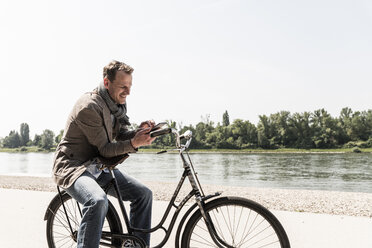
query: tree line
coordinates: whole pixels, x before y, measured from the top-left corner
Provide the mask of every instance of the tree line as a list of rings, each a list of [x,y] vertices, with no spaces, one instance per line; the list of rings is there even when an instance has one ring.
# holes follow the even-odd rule
[[[208,115],[196,125],[182,125],[170,120],[168,123],[171,127],[176,128],[182,133],[187,130],[193,131],[193,141],[190,148],[197,149],[255,149],[260,148],[264,149],[293,148],[308,149],[315,148],[350,148],[354,147],[365,148],[372,147],[372,110],[362,111],[354,111],[350,108],[343,108],[338,117],[332,117],[325,109],[321,109],[310,112],[296,113],[292,114],[288,111],[282,111],[268,115],[260,115],[258,124],[254,125],[249,120],[235,119],[231,124],[228,112],[226,110],[222,116],[222,122],[215,125],[210,119]],[[27,123],[22,123],[19,132],[13,130],[4,139],[0,140],[1,147],[14,148],[32,146],[37,146],[43,149],[51,149],[61,140],[63,133],[63,129],[56,137],[52,130],[46,129],[39,136],[37,133],[31,141],[29,135],[29,127]],[[173,147],[175,143],[174,136],[170,135],[166,135],[157,138],[149,148],[156,148]],[[137,126],[135,123],[132,128]]]
[[[10,131],[9,135],[2,139],[0,139],[0,146],[7,148],[16,148],[23,147],[23,148],[31,146],[36,146],[40,148],[45,150],[49,150],[59,143],[61,139],[63,134],[63,130],[60,131],[59,135],[55,136],[54,132],[46,128],[41,134],[36,134],[32,140],[29,136],[30,130],[28,123],[22,123],[20,126],[20,132],[14,130]]]
[[[237,119],[230,123],[229,113],[225,111],[222,117],[222,122],[216,125],[207,117],[196,125],[178,126],[178,130],[182,133],[188,129],[192,131],[194,140],[191,144],[190,148],[199,149],[208,149],[213,148],[222,149],[255,149],[259,148],[266,149],[291,148],[305,149],[320,148],[351,148],[355,147],[364,148],[372,147],[372,110],[364,111],[354,111],[350,108],[343,108],[338,117],[332,117],[325,109],[321,109],[310,112],[296,113],[292,114],[288,111],[282,111],[268,115],[260,115],[258,124],[256,126],[247,120]],[[163,136],[156,139],[152,146],[153,148],[168,147],[173,146],[174,142],[174,138],[170,136]],[[169,121],[170,125],[175,128],[177,126],[176,122]]]

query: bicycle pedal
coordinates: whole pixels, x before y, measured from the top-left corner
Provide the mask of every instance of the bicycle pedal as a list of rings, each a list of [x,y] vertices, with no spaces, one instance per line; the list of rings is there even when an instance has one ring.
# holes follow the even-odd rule
[[[133,240],[125,240],[122,246],[122,248],[140,248],[142,247],[136,244],[135,243]]]

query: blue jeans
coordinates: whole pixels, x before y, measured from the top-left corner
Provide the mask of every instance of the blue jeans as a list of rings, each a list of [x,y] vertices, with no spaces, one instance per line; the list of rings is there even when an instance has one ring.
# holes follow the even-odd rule
[[[81,204],[83,205],[82,211],[83,215],[78,232],[77,243],[78,248],[88,247],[93,248],[98,247],[102,232],[102,228],[105,217],[108,210],[108,201],[107,196],[101,187],[107,185],[111,179],[111,174],[102,172],[97,179],[88,172],[86,171],[65,191]],[[147,229],[151,228],[152,196],[152,191],[132,177],[123,174],[115,168],[114,172],[123,200],[131,202],[130,207],[130,222],[132,227]],[[134,233],[145,241],[148,247],[150,243],[150,234]],[[108,194],[117,197],[112,186]]]

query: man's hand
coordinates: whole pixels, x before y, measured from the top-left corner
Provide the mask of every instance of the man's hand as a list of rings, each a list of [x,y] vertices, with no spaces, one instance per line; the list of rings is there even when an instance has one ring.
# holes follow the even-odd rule
[[[155,137],[151,137],[149,133],[152,127],[148,127],[148,128],[141,129],[143,128],[138,129],[135,135],[131,140],[131,143],[132,145],[135,149],[141,146],[151,145],[150,144],[157,138]]]
[[[155,125],[155,124],[154,120],[146,120],[148,121],[144,121],[140,124],[139,128],[141,129],[150,128],[150,131]]]

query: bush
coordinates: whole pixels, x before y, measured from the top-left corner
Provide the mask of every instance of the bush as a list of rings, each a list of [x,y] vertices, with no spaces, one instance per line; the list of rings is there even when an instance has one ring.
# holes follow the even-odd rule
[[[372,148],[372,138],[369,138],[366,142],[366,148]]]
[[[358,147],[354,147],[352,150],[352,152],[357,153],[361,153],[362,152]]]
[[[359,148],[368,148],[369,147],[366,141],[360,141],[362,142],[358,142],[357,145]]]
[[[28,151],[27,150],[27,148],[23,146],[20,148],[21,153],[22,152]]]
[[[355,142],[354,141],[350,141],[348,142],[342,146],[344,147],[342,148],[353,148],[357,146]]]
[[[241,149],[256,149],[257,147],[257,145],[252,143],[246,143],[248,144],[243,144],[241,147]]]
[[[366,141],[351,141],[343,145],[344,148],[352,148],[356,147],[361,148],[372,148],[372,138],[371,138]]]

